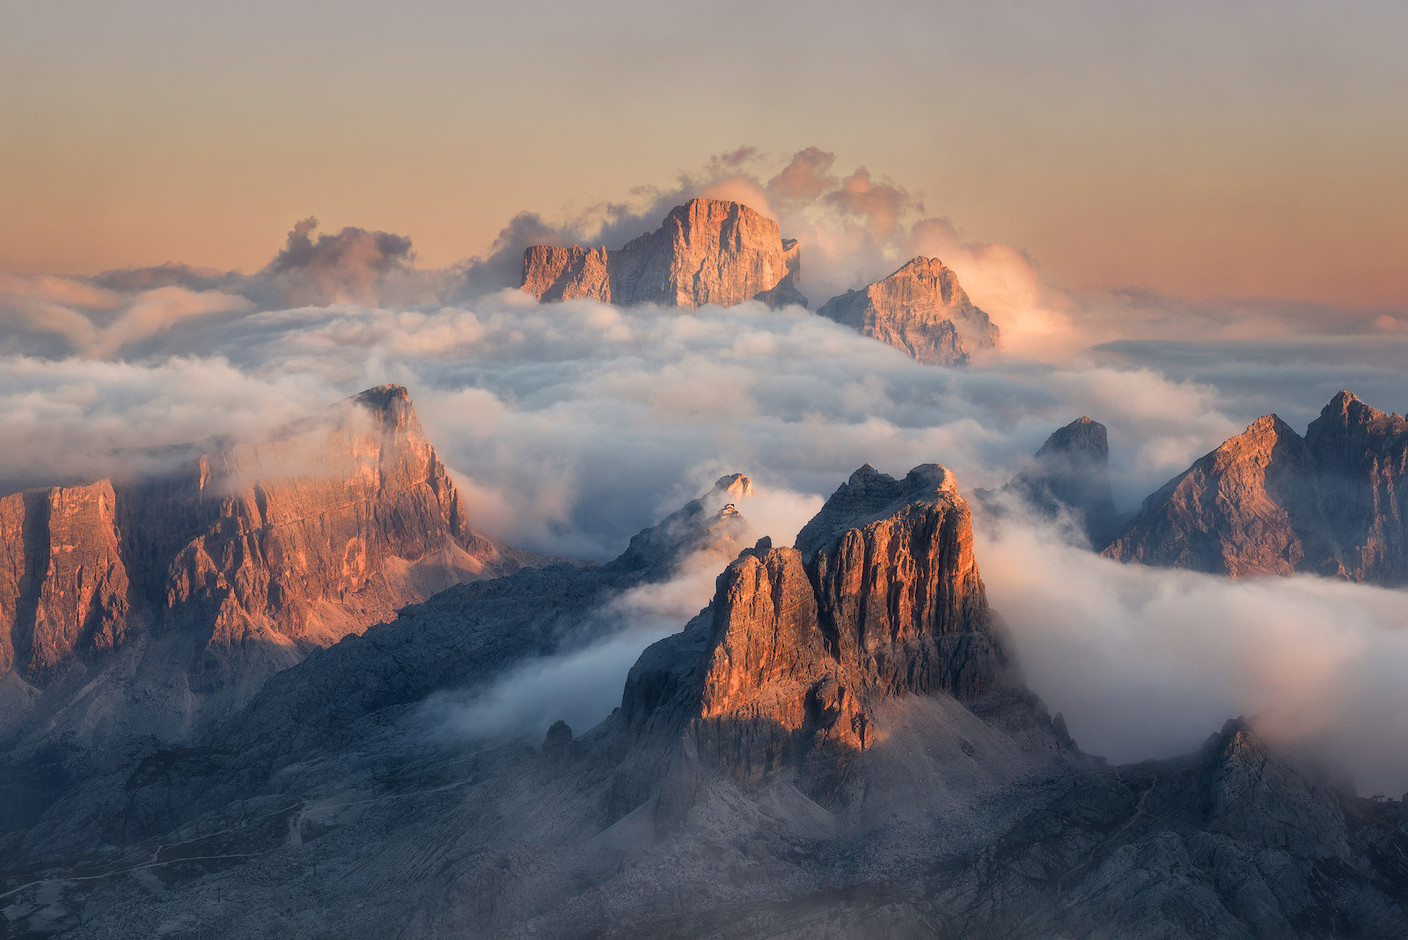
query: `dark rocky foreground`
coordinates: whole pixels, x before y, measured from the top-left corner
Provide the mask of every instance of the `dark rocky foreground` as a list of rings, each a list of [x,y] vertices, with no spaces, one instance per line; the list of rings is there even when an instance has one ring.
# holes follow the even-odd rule
[[[60,784],[63,798],[11,821],[1,847],[0,911],[7,936],[54,933],[70,936],[1107,936],[1402,936],[1408,932],[1408,836],[1400,803],[1359,799],[1268,748],[1246,721],[1231,721],[1195,755],[1117,768],[1081,753],[1015,672],[973,558],[968,509],[945,469],[926,465],[898,481],[864,467],[837,491],[791,549],[756,544],[728,499],[735,478],[635,540],[622,558],[596,569],[560,565],[456,587],[308,658],[269,681],[249,705],[190,747],[128,746]],[[613,630],[611,598],[668,577],[673,559],[712,547],[723,560],[714,601],[678,634],[647,648],[629,674],[619,710],[591,730],[554,725],[532,743],[477,739],[471,728],[447,734],[436,693],[481,686],[522,660],[588,644]],[[10,781],[65,773],[62,759],[37,753],[6,772]]]

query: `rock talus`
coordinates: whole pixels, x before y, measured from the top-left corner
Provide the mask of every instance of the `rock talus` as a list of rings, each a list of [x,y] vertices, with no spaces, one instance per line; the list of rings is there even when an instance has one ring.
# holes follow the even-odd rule
[[[807,303],[795,286],[800,269],[800,254],[796,240],[782,238],[776,222],[739,203],[699,198],[670,210],[660,229],[634,239],[620,249],[534,246],[525,250],[522,289],[544,301],[558,301],[585,297],[624,306],[643,304],[692,308],[708,304],[731,306],[755,299],[774,307]]]

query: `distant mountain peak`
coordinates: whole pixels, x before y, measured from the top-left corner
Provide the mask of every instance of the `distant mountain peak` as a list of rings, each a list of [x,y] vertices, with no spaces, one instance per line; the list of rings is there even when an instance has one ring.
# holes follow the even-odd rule
[[[1304,572],[1389,585],[1408,583],[1408,515],[1401,509],[1403,492],[1408,483],[1408,420],[1372,408],[1346,390],[1339,391],[1302,436],[1273,413],[1257,419],[1246,431],[1224,442],[1146,500],[1143,510],[1105,551],[1122,560],[1245,576]]]
[[[737,505],[754,495],[751,481],[745,474],[735,473],[721,476],[710,489],[654,525],[633,536],[625,552],[606,566],[611,569],[638,568],[663,576],[693,556],[703,552],[720,565],[728,564],[742,550],[757,541],[757,535]]]
[[[740,203],[697,197],[670,210],[659,229],[635,238],[620,249],[534,246],[525,250],[522,289],[546,302],[585,297],[625,306],[649,303],[690,308],[711,304],[731,306],[755,299],[774,307],[808,303],[795,286],[801,260],[796,240],[781,238],[777,222]]]
[[[1119,516],[1112,499],[1108,468],[1109,454],[1106,426],[1088,416],[1081,416],[1050,434],[1035,454],[1030,464],[1001,489],[1003,493],[1016,495],[1036,512],[1049,519],[1056,519],[1064,513],[1076,513],[1091,546],[1102,548],[1114,535],[1119,526]]]
[[[938,259],[919,256],[907,262],[889,276],[862,289],[836,296],[819,308],[818,313],[906,352],[923,362],[947,365],[967,364],[975,352],[996,346],[999,332],[986,313],[972,303],[958,281],[956,274]]]

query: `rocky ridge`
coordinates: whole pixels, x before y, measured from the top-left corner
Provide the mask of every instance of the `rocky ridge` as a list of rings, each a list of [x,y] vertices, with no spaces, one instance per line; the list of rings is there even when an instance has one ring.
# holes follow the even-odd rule
[[[1115,768],[1081,754],[1009,666],[971,554],[967,510],[946,470],[930,464],[897,481],[864,466],[787,550],[761,540],[720,575],[712,603],[679,634],[648,647],[631,670],[618,711],[582,735],[555,721],[538,749],[513,741],[447,739],[425,719],[430,693],[454,683],[485,681],[515,658],[560,648],[595,602],[660,570],[641,551],[615,569],[547,568],[457,587],[360,636],[350,637],[275,678],[239,720],[191,747],[157,750],[85,781],[34,821],[0,839],[8,927],[81,936],[159,932],[173,924],[192,936],[332,932],[340,935],[731,936],[1401,936],[1408,927],[1408,818],[1397,800],[1360,800],[1269,748],[1249,721],[1232,721],[1189,757]],[[697,533],[733,526],[722,507],[661,546],[697,544]]]
[[[246,699],[270,673],[300,660],[309,650],[393,617],[397,609],[464,580],[500,575],[539,560],[474,532],[454,484],[424,435],[405,388],[386,386],[365,391],[323,416],[301,423],[262,443],[230,443],[176,458],[171,469],[156,476],[27,491],[0,498],[0,649],[0,665],[31,686],[54,690],[49,706],[70,698],[110,666],[129,677],[153,669],[153,643],[170,656],[159,684],[168,696],[173,681],[182,689],[170,707],[185,714],[196,699],[227,688]],[[105,712],[90,688],[83,698],[100,711],[75,721],[90,726]],[[12,727],[17,716],[6,713],[3,724]]]
[[[709,304],[732,306],[755,299],[774,307],[808,303],[795,286],[801,263],[797,240],[781,238],[776,222],[739,203],[698,197],[670,211],[660,229],[632,240],[620,249],[534,246],[525,250],[522,289],[544,301],[558,301],[584,297],[624,306],[643,304],[692,308]]]
[[[953,271],[936,259],[917,256],[887,277],[858,291],[852,290],[831,299],[816,312],[912,355],[921,362],[943,365],[968,365],[974,354],[996,347],[1000,332],[984,311],[972,304]]]
[[[943,695],[972,702],[996,688],[1007,657],[994,627],[973,557],[970,513],[949,472],[936,465],[918,467],[900,481],[865,466],[852,475],[799,534],[795,547],[774,548],[766,538],[744,552],[719,576],[713,605],[681,634],[648,649],[627,679],[621,711],[630,735],[675,733],[663,730],[684,723],[686,774],[721,773],[742,782],[758,782],[785,767],[804,767],[811,796],[827,802],[841,795],[847,762],[879,741],[876,714],[886,700],[908,695]]]
[[[1302,572],[1392,586],[1408,583],[1408,517],[1400,506],[1408,471],[1408,422],[1402,416],[1379,411],[1341,390],[1310,425],[1304,438],[1273,414],[1258,419],[1244,433],[1229,440],[1146,499],[1142,510],[1104,552],[1119,560],[1227,574],[1234,577]]]

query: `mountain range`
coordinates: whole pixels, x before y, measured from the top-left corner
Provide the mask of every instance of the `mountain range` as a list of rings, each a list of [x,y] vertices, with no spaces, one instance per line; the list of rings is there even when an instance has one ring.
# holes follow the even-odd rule
[[[801,272],[798,240],[782,238],[776,222],[739,203],[698,197],[672,209],[659,230],[636,237],[620,249],[538,246],[525,250],[521,289],[546,302],[585,298],[626,306],[649,303],[665,307],[733,306],[753,299],[774,308],[808,303],[796,285]],[[953,271],[934,258],[916,257],[884,279],[830,299],[817,313],[905,352],[926,364],[966,365],[976,353],[996,347],[1000,333],[987,314],[971,302]]]
[[[449,586],[266,677],[254,692],[176,739],[51,736],[22,731],[7,738],[0,860],[6,929],[15,935],[688,936],[1400,936],[1408,926],[1408,821],[1398,800],[1356,798],[1340,781],[1262,740],[1254,722],[1234,718],[1186,758],[1114,767],[1082,751],[1026,684],[999,615],[989,607],[974,548],[971,512],[952,471],[927,463],[896,479],[865,465],[841,485],[788,547],[758,538],[744,517],[752,483],[735,473],[637,537],[605,565],[555,562],[483,543],[488,558],[537,566]],[[620,684],[620,706],[592,726],[573,729],[574,713],[538,727],[533,741],[476,727],[474,702],[532,665],[592,653],[630,629],[621,601],[696,562],[718,566],[712,601],[695,617],[639,654]],[[368,416],[381,451],[353,477],[390,465],[424,495],[438,476],[402,389],[374,389],[343,407]],[[390,485],[391,503],[365,503],[367,529],[319,529],[340,539],[410,537],[405,519],[439,519],[454,546],[472,545],[448,495],[408,502]],[[1062,451],[1098,455],[1104,437],[1082,420],[1045,450],[1046,493],[1061,493]],[[68,672],[110,669],[126,646],[75,649]]]
[[[423,432],[405,388],[383,385],[258,442],[217,442],[170,449],[156,474],[31,489],[0,498],[0,661],[5,704],[0,729],[49,742],[119,740],[130,733],[178,741],[249,700],[267,677],[300,661],[307,653],[394,616],[396,610],[462,581],[496,577],[543,560],[475,532],[453,481]]]

